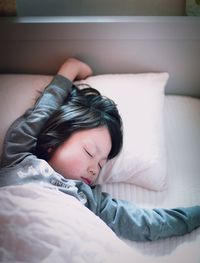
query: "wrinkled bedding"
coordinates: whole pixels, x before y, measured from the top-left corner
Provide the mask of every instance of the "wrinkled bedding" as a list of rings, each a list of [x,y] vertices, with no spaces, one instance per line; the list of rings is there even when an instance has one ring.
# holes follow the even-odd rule
[[[64,194],[58,191],[45,188],[35,184],[5,187],[0,190],[0,262],[9,263],[9,262],[44,263],[50,263],[54,262],[59,263],[86,263],[91,262],[95,263],[120,262],[138,262],[142,263],[161,262],[173,262],[188,263],[191,255],[193,259],[193,263],[199,260],[198,256],[196,252],[198,248],[195,242],[185,243],[181,249],[176,249],[171,256],[163,257],[152,257],[143,256],[137,249],[131,248],[121,240],[98,218],[73,197]]]
[[[29,185],[4,187],[0,191],[0,256],[1,262],[68,262],[72,263],[91,262],[121,262],[125,255],[127,262],[131,262],[132,251],[120,240],[114,234],[103,222],[73,197],[64,194],[58,191],[45,188],[32,184]]]

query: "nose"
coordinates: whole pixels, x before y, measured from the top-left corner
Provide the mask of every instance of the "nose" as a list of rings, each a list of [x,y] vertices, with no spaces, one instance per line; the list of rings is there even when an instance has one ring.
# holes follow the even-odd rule
[[[90,177],[94,178],[97,174],[97,169],[91,167],[89,168],[88,169],[88,173]]]
[[[90,176],[94,177],[96,173],[95,172],[93,169],[89,169],[89,172]]]

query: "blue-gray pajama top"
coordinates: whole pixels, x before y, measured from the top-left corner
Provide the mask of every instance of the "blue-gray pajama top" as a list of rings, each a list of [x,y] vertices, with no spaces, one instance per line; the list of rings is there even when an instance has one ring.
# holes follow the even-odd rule
[[[194,229],[200,226],[200,206],[196,206],[184,208],[168,209],[146,209],[140,208],[130,202],[114,199],[109,194],[102,192],[99,185],[92,187],[80,181],[66,179],[61,175],[54,171],[46,161],[37,158],[34,154],[38,136],[47,120],[49,119],[58,107],[62,105],[73,85],[69,80],[62,76],[56,75],[52,81],[46,88],[36,103],[34,107],[30,109],[12,125],[7,133],[4,144],[4,148],[1,160],[0,179],[0,186],[17,185],[34,182],[38,182],[46,187],[51,187],[56,188],[65,193],[73,196],[82,202],[88,208],[103,220],[118,236],[132,240],[137,240],[141,241],[148,240],[156,240],[160,238],[164,238],[176,235],[182,235],[190,232]]]

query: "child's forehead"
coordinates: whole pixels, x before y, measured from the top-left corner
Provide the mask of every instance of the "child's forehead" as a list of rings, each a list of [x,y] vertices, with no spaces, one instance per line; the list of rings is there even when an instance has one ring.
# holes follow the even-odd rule
[[[91,136],[89,137],[85,137],[83,136],[82,142],[86,144],[93,145],[94,143],[94,141],[92,137]]]

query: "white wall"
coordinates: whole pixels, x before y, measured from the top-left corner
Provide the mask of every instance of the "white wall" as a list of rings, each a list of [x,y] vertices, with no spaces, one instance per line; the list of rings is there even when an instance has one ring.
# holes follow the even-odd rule
[[[58,16],[60,15],[65,16],[88,15],[107,16],[111,15],[116,16],[120,15],[123,16],[129,15],[150,16],[178,16],[185,15],[185,0],[70,0],[72,1],[66,0],[16,0],[17,6],[17,11],[19,16]]]

